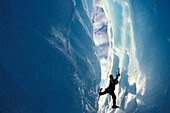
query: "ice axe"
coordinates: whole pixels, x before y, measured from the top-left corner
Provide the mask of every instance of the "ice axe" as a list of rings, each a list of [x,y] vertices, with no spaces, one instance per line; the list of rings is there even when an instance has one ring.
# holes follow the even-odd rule
[[[120,76],[120,68],[118,68],[118,74],[116,71],[116,75],[119,76]]]

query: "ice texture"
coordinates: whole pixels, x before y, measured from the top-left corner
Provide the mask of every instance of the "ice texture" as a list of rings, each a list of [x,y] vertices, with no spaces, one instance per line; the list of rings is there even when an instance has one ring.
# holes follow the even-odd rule
[[[97,90],[100,80],[100,63],[97,54],[93,39],[93,29],[91,19],[93,0],[29,0],[1,0],[0,3],[0,112],[3,113],[78,113],[97,112],[97,105],[96,96]]]
[[[169,30],[170,26],[169,19],[170,2],[167,0],[164,1],[158,0],[73,0],[2,0],[0,2],[0,113],[86,113],[90,112],[107,113],[168,113],[170,105],[170,84],[169,80],[170,66],[170,34]],[[113,111],[111,97],[108,95],[101,97],[98,103],[96,99],[97,95],[97,89],[99,85],[101,74],[99,58],[93,39],[93,28],[91,20],[93,6],[99,6],[103,8],[108,19],[107,30],[109,41],[108,56],[107,73],[112,73],[115,77],[116,68],[121,67],[121,77],[115,91],[117,96],[117,104],[121,107]],[[109,82],[108,76],[106,74],[104,88],[108,86]]]
[[[115,75],[116,69],[117,67],[121,68],[121,78],[118,80],[120,81],[116,88],[115,92],[117,96],[117,104],[121,108],[112,110],[112,100],[110,96],[106,95],[101,97],[99,103],[99,108],[98,113],[157,113],[155,112],[163,113],[167,113],[170,111],[168,110],[170,103],[170,92],[169,88],[170,84],[169,80],[170,78],[169,74],[170,72],[170,42],[169,40],[170,34],[169,30],[170,26],[169,19],[170,21],[170,16],[168,12],[170,8],[170,1],[165,1],[163,2],[159,0],[152,1],[152,0],[101,0],[95,0],[94,6],[99,6],[103,8],[108,19],[108,26],[107,30],[109,38],[108,65],[108,73]],[[106,74],[105,79],[104,89],[108,86],[109,82],[108,74],[107,76]]]

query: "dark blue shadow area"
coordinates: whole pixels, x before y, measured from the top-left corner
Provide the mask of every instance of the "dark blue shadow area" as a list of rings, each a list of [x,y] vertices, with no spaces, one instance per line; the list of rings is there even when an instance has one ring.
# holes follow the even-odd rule
[[[82,87],[77,82],[74,75],[81,71],[78,67],[84,68],[89,76],[83,75],[85,83],[86,83],[84,87],[88,87],[85,91],[87,97],[90,101],[91,106],[95,108],[93,103],[95,103],[95,98],[92,99],[94,96],[87,96],[91,88],[94,92],[97,82],[99,83],[100,73],[100,69],[98,65],[99,64],[96,57],[93,53],[95,52],[94,48],[94,44],[83,28],[80,29],[84,34],[86,38],[83,41],[89,44],[88,49],[84,62],[82,62],[82,59],[74,59],[73,54],[70,53],[68,46],[74,46],[70,44],[69,34],[70,30],[70,23],[71,23],[74,10],[74,6],[71,0],[54,0],[46,1],[48,0],[29,1],[15,0],[17,1],[5,0],[1,0],[0,3],[0,71],[0,112],[3,113],[80,113],[86,110],[82,105],[82,95],[78,88]],[[58,36],[54,36],[52,33],[52,28],[56,28]],[[82,54],[80,51],[85,51],[83,43],[82,47],[76,52]],[[88,24],[89,29],[92,34],[92,25]],[[62,39],[66,40],[64,44],[58,39]],[[78,39],[80,36],[75,33],[75,37]],[[49,42],[49,38],[53,38],[53,42]],[[64,50],[58,49],[60,47],[65,47]],[[94,65],[93,72],[90,70]],[[53,44],[58,44],[58,48]],[[63,34],[63,37],[60,37],[60,34]],[[87,18],[86,14],[82,15]],[[86,24],[90,20],[86,20]],[[89,64],[90,60],[93,63]],[[80,64],[76,63],[74,62],[80,62]],[[82,12],[86,12],[83,9]],[[93,60],[89,59],[93,57]],[[74,39],[70,39],[75,41]]]

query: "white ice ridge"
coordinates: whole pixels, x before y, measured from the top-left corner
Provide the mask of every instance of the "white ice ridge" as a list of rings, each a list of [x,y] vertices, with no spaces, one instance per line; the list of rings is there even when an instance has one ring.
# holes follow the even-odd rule
[[[121,76],[120,80],[119,85],[116,86],[116,90],[115,90],[117,97],[117,103],[120,107],[124,109],[125,110],[120,112],[132,111],[136,111],[134,110],[137,109],[137,104],[145,104],[141,101],[143,100],[138,99],[137,95],[144,95],[145,91],[146,77],[142,73],[140,69],[138,61],[136,55],[136,50],[135,39],[133,31],[133,22],[131,18],[131,13],[130,8],[128,2],[121,0],[112,1],[110,0],[97,0],[94,2],[94,6],[99,6],[103,8],[105,12],[108,19],[108,33],[110,46],[109,48],[108,59],[109,63],[108,65],[109,71],[108,69],[108,74],[116,74],[114,73],[113,73],[116,67],[115,63],[119,64],[118,65],[121,69]],[[111,97],[107,96],[102,96],[99,101],[99,108],[98,112],[101,113],[108,113],[113,112],[117,113],[121,111],[117,109],[113,111],[111,107],[112,106],[112,102]],[[109,83],[109,79],[107,75],[105,78],[105,83],[104,87],[106,88]],[[125,84],[127,85],[122,85]]]

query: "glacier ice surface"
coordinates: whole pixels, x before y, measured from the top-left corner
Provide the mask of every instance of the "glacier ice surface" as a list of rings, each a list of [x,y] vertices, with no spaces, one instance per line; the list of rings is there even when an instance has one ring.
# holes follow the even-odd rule
[[[100,81],[100,66],[92,36],[93,30],[91,19],[93,1],[79,0],[31,0],[27,1],[15,0],[17,1],[2,0],[0,3],[0,73],[0,112],[3,113],[74,113],[93,112],[97,112],[96,92]]]
[[[0,112],[5,113],[50,113],[57,113],[55,112],[66,113],[96,112],[98,106],[96,102],[96,90],[100,81],[100,65],[95,46],[93,42],[93,29],[91,20],[92,6],[98,5],[103,8],[108,19],[108,27],[107,29],[109,38],[108,65],[109,73],[114,73],[118,65],[121,69],[121,76],[119,84],[116,88],[117,104],[120,105],[120,109],[112,110],[111,105],[111,96],[102,97],[99,102],[99,113],[107,113],[111,112],[120,113],[149,113],[153,112],[166,113],[169,111],[170,99],[169,81],[170,65],[170,37],[169,31],[170,25],[170,14],[169,16],[170,5],[169,1],[149,0],[136,1],[134,0],[95,0],[94,5],[92,0],[52,0],[22,1],[18,0],[14,1],[2,0],[0,3],[0,87]],[[108,84],[106,76],[106,82],[104,86],[107,87]]]

